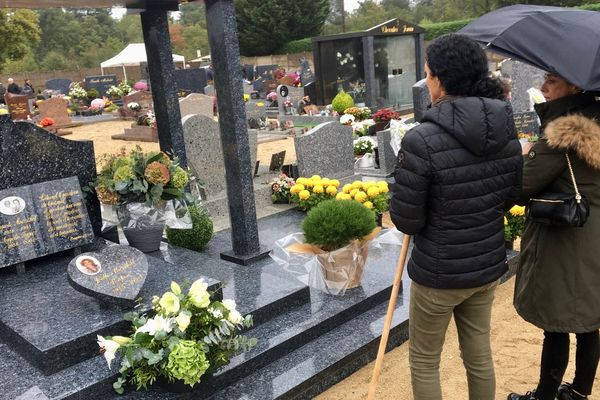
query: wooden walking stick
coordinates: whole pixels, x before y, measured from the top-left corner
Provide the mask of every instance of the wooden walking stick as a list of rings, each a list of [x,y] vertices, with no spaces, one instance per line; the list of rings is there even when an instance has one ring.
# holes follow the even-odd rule
[[[373,373],[368,392],[368,400],[373,400],[375,395],[378,379],[380,374],[391,325],[393,315],[398,295],[402,275],[407,256],[410,239],[410,235],[405,234],[403,240],[400,257],[399,257],[390,300],[383,329],[378,352]]]

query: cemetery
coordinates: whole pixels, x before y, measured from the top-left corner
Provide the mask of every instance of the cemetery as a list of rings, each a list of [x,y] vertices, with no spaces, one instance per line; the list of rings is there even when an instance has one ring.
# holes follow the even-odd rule
[[[79,82],[61,78],[49,79],[38,96],[7,94],[0,110],[0,367],[0,398],[23,400],[78,399],[364,399],[384,327],[389,322],[387,376],[381,376],[378,398],[398,397],[397,389],[411,394],[407,349],[411,279],[403,272],[392,320],[385,321],[398,263],[405,236],[394,227],[388,211],[393,179],[403,136],[420,123],[432,101],[424,77],[424,28],[396,18],[364,31],[312,38],[314,65],[302,59],[298,71],[286,71],[278,65],[243,65],[240,61],[233,0],[204,1],[211,50],[211,68],[186,68],[185,58],[172,53],[168,12],[179,10],[180,0],[58,0],[45,4],[32,0],[5,1],[7,7],[30,9],[49,7],[110,7],[120,4],[140,18],[145,43],[132,43],[101,64],[103,74],[87,76]],[[509,83],[515,124],[522,143],[537,140],[541,131],[533,105],[544,71],[517,60],[505,59],[497,71]],[[501,282],[510,280],[519,262],[519,233],[505,234],[509,271]],[[462,367],[457,343],[449,344],[442,357],[444,377]],[[501,307],[510,308],[510,285],[500,285]],[[506,212],[505,224],[520,224],[526,217]],[[493,331],[493,346],[506,346],[509,339]],[[515,325],[516,315],[500,317],[503,330]],[[141,80],[128,81],[126,68],[139,68]],[[527,331],[515,336],[529,344],[534,334]],[[122,68],[124,80],[103,69]],[[465,392],[466,380],[451,387],[454,392]]]

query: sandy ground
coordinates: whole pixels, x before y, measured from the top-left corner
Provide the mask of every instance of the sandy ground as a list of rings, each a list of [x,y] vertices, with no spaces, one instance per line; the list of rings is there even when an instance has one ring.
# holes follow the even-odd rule
[[[125,148],[127,152],[139,144],[144,151],[159,150],[159,144],[156,143],[116,140],[111,139],[111,135],[124,132],[124,129],[130,127],[132,122],[128,121],[115,120],[115,121],[100,122],[67,129],[73,132],[73,135],[64,136],[65,139],[76,140],[92,140],[94,143],[95,153],[97,158],[104,154],[111,154],[118,153],[120,149]],[[293,138],[288,138],[284,137],[280,140],[265,142],[258,145],[258,160],[260,160],[262,165],[269,165],[271,160],[271,155],[281,151],[286,150],[285,164],[294,162],[296,158]]]
[[[539,362],[543,336],[543,332],[520,318],[512,307],[512,299],[515,279],[513,278],[498,288],[493,308],[492,321],[492,346],[494,354],[497,384],[496,399],[504,399],[511,390],[524,392],[535,387],[539,376]],[[377,390],[376,399],[412,399],[412,393],[408,360],[408,342],[386,354]],[[443,395],[444,400],[463,400],[468,398],[466,377],[459,350],[456,329],[453,321],[447,333],[441,364],[441,375]],[[374,361],[317,397],[318,400],[336,400],[365,399],[374,366]],[[565,380],[572,381],[574,369],[574,337],[573,334],[569,367],[565,376]],[[596,393],[588,398],[595,400],[600,399],[600,378],[597,373],[595,384]]]

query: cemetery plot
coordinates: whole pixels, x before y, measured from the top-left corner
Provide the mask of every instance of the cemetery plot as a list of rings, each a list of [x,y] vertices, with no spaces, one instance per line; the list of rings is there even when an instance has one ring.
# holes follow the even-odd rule
[[[77,178],[72,177],[21,187],[8,189],[0,191],[0,252],[1,256],[0,267],[5,267],[42,256],[77,247],[92,241],[94,236],[84,203]]]

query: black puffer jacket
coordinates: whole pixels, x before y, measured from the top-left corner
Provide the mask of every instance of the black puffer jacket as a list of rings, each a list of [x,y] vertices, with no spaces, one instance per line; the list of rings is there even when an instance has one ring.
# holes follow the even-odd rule
[[[432,288],[469,288],[481,286],[497,279],[507,271],[503,216],[506,205],[517,198],[520,186],[522,164],[521,147],[517,138],[510,105],[505,101],[474,97],[461,97],[442,100],[425,113],[422,124],[409,131],[403,139],[396,168],[390,208],[391,219],[400,231],[415,236],[413,250],[408,265],[409,276],[418,283]]]

